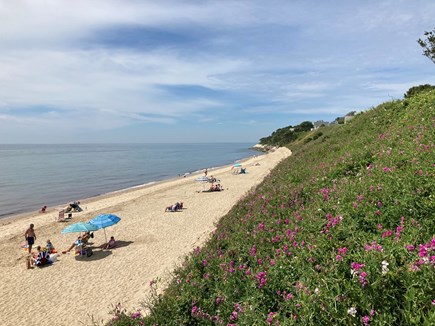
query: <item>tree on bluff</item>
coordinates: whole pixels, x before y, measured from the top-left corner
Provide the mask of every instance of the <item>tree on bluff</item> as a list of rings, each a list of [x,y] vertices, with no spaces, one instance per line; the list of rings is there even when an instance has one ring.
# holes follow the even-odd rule
[[[304,121],[299,125],[295,127],[295,132],[302,132],[309,131],[314,128],[314,126],[312,122],[308,121]]]
[[[433,62],[435,63],[435,27],[433,31],[425,31],[424,34],[426,36],[426,40],[418,39],[417,41],[422,48],[424,49],[423,51],[423,55],[427,57]]]
[[[299,125],[294,127],[290,126],[284,127],[285,128],[280,128],[273,132],[270,136],[261,138],[259,143],[263,145],[284,146],[296,140],[298,136],[305,132],[312,130],[314,127],[312,122],[308,121],[304,121]]]
[[[412,87],[404,94],[404,98],[409,98],[421,93],[424,92],[430,91],[435,89],[435,86],[430,85],[428,84],[424,84],[426,85],[421,85]]]

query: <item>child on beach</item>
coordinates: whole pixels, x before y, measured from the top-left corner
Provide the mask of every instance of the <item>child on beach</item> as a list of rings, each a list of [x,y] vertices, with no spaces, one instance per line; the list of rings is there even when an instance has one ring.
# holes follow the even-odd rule
[[[53,245],[49,239],[48,239],[46,244],[46,248],[49,253],[55,252],[53,251],[55,250]]]
[[[116,246],[116,242],[114,236],[111,236],[110,240],[106,243],[100,246],[101,249],[111,249],[115,247]]]

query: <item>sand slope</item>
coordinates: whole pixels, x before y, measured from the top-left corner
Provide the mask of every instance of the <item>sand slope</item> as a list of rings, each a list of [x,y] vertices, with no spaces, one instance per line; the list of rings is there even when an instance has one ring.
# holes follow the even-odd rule
[[[96,320],[107,320],[114,304],[120,302],[128,309],[137,308],[148,293],[150,280],[157,277],[167,278],[170,271],[194,248],[201,245],[208,237],[216,222],[230,210],[233,205],[253,187],[260,183],[277,163],[291,154],[287,148],[280,148],[274,152],[261,156],[251,158],[243,163],[249,173],[245,175],[232,175],[229,166],[208,172],[219,179],[225,188],[224,192],[206,193],[197,193],[203,186],[194,180],[199,175],[183,178],[83,201],[81,206],[87,209],[83,212],[75,214],[71,222],[63,223],[55,222],[56,211],[23,217],[14,220],[0,221],[0,325],[91,325],[91,316]],[[112,213],[122,217],[121,222],[107,229],[107,237],[114,235],[120,245],[117,249],[104,251],[95,248],[93,257],[78,260],[73,254],[62,255],[52,266],[27,270],[25,266],[26,253],[19,247],[24,240],[24,232],[30,223],[34,223],[37,236],[36,244],[44,245],[49,238],[58,250],[65,250],[75,239],[77,234],[72,233],[63,235],[59,232],[68,225],[80,221],[86,221],[101,213]],[[184,201],[184,211],[173,213],[165,213],[163,208],[178,201]],[[105,242],[104,231],[97,231],[92,241],[96,247]]]

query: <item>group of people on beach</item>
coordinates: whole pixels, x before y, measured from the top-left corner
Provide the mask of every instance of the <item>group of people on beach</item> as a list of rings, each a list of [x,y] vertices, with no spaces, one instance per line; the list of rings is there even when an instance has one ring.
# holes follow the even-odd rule
[[[37,252],[35,253],[32,252],[32,248],[37,238],[36,233],[34,229],[34,224],[30,224],[29,228],[25,231],[24,235],[27,243],[28,256],[26,262],[28,269],[35,265],[41,267],[47,265],[53,264],[53,258],[57,258],[57,252],[52,243],[51,240],[47,240],[45,247],[37,246],[36,248]],[[75,247],[75,253],[79,255],[85,255],[88,257],[92,255],[92,251],[91,248],[87,248],[87,246],[89,239],[94,237],[94,234],[90,232],[86,232],[82,235],[78,236],[77,240],[73,242],[71,246],[66,250],[61,253],[66,254],[70,252]],[[99,246],[100,249],[112,249],[116,247],[116,240],[112,235],[110,239],[107,243],[105,243]],[[56,254],[56,256],[52,255]]]
[[[222,191],[224,190],[221,184],[219,183],[215,185],[212,183],[210,187],[208,188],[210,189],[202,190],[202,192],[209,192]]]

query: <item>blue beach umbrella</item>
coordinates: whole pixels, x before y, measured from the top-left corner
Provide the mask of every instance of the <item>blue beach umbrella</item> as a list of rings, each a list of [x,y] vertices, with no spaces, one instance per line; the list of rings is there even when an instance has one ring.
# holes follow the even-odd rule
[[[86,232],[95,231],[99,229],[98,227],[92,224],[88,223],[79,222],[77,223],[71,224],[61,231],[62,234],[68,233],[79,232]]]
[[[95,217],[88,222],[88,223],[93,225],[97,227],[99,229],[103,229],[105,234],[106,242],[107,244],[107,238],[106,233],[104,229],[107,227],[111,226],[118,223],[121,219],[117,216],[113,214],[102,214]]]

